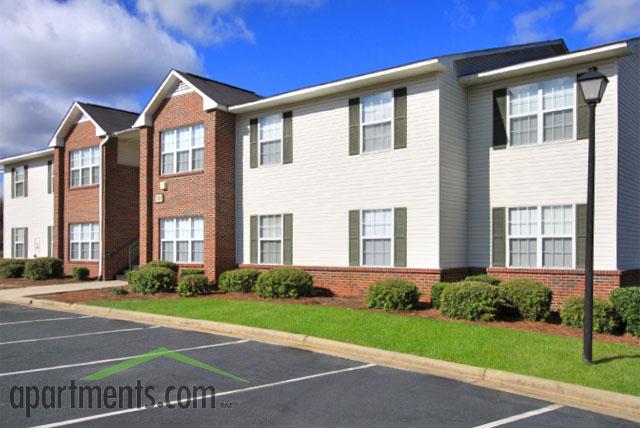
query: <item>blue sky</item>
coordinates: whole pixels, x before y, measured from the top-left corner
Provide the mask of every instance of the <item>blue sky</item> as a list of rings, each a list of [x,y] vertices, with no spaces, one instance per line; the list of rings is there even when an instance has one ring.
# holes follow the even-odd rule
[[[442,54],[562,37],[572,49],[640,35],[640,0],[509,1],[487,0],[418,1],[362,0],[68,0],[0,0],[0,57],[7,72],[0,83],[0,157],[44,148],[74,98],[137,111],[142,109],[157,86],[172,67],[200,74],[268,95],[355,74]]]

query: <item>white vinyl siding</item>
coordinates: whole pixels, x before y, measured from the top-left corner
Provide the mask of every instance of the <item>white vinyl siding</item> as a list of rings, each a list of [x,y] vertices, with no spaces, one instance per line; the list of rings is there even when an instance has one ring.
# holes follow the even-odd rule
[[[361,108],[362,114],[361,121],[362,153],[388,150],[392,149],[393,142],[393,96],[391,91],[387,91],[380,93],[366,96],[361,98]]]
[[[14,197],[24,197],[25,185],[25,166],[20,166],[15,168],[13,172],[13,182],[14,190],[13,188]]]
[[[283,131],[282,114],[274,114],[262,117],[259,120],[259,157],[261,166],[278,164],[282,163],[282,149]]]
[[[203,263],[204,257],[204,225],[202,217],[194,217],[192,218],[178,218],[162,219],[160,222],[160,232],[161,236],[160,245],[160,251],[161,259],[183,264],[192,263]]]
[[[189,126],[161,132],[161,175],[165,175],[184,172],[203,170],[204,166],[204,125],[199,124],[197,125]]]
[[[282,264],[282,215],[278,214],[276,215],[263,215],[259,217],[259,262],[263,264]]]
[[[26,258],[25,249],[27,230],[26,228],[14,228],[14,240],[12,244],[13,246],[13,258],[20,258],[18,259]]]
[[[100,169],[100,150],[98,145],[94,147],[71,151],[70,154],[70,187],[77,187],[98,184]]]
[[[361,264],[364,266],[392,266],[393,220],[393,209],[377,209],[375,210],[362,210],[362,228],[361,239],[362,257]]]
[[[83,223],[79,224],[70,224],[70,260],[94,261],[98,260],[99,256],[100,240],[99,227],[98,223]]]

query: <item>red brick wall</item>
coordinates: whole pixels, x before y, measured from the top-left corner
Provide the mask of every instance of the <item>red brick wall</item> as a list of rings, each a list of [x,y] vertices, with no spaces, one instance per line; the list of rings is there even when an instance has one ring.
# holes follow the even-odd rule
[[[202,99],[196,92],[167,98],[154,115],[152,126],[143,129],[141,135],[141,181],[140,210],[141,262],[160,259],[160,220],[164,218],[187,217],[204,217],[204,263],[200,265],[183,265],[183,267],[203,267],[210,278],[215,279],[222,271],[235,266],[235,160],[235,116],[225,112],[215,111],[202,111]],[[195,124],[204,124],[204,170],[160,176],[160,135],[162,131]],[[160,193],[164,194],[164,202],[156,203],[153,196]],[[167,190],[160,190],[160,181],[167,182]]]

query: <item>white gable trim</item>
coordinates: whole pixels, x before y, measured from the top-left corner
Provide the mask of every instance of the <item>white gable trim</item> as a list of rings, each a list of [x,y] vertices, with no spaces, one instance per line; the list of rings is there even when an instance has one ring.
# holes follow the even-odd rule
[[[177,81],[181,81],[189,86],[202,97],[203,103],[203,110],[210,110],[218,108],[226,109],[227,108],[219,104],[196,87],[185,77],[175,70],[171,70],[171,71],[156,91],[151,99],[132,126],[136,128],[146,126],[151,126],[152,122],[152,117],[162,102],[170,93]]]
[[[94,124],[96,131],[96,136],[101,137],[105,136],[107,134],[92,117],[82,108],[78,102],[74,102],[50,141],[47,147],[55,147],[64,146],[64,139],[71,128],[74,125],[85,117]]]

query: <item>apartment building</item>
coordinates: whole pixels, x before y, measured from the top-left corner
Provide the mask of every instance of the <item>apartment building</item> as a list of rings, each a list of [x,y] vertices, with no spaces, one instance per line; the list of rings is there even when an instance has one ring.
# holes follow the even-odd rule
[[[49,256],[53,254],[53,207],[54,203],[53,188],[53,149],[45,149],[0,160],[0,165],[4,170],[3,187],[4,201],[3,250],[3,257],[24,259],[29,258]]]

